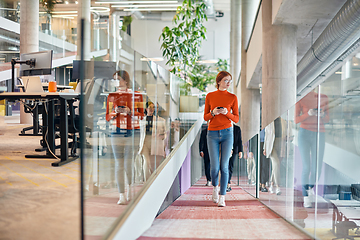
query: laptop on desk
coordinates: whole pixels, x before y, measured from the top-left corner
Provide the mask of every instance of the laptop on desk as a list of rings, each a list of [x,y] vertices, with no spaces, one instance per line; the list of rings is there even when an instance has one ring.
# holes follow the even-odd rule
[[[44,92],[40,77],[38,76],[24,76],[20,79],[22,80],[22,84],[24,87],[24,92],[31,93]]]

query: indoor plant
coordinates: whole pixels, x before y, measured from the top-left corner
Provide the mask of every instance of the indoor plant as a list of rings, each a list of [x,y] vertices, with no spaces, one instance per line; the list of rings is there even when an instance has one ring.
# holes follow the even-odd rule
[[[190,66],[194,66],[199,56],[199,50],[202,40],[206,39],[206,28],[203,23],[207,18],[205,11],[206,7],[205,3],[201,0],[184,0],[181,6],[178,7],[172,22],[174,24],[173,28],[166,26],[163,30],[158,41],[162,41],[161,48],[163,56],[167,59],[167,63],[172,67],[171,73],[172,72],[186,79],[186,72]]]

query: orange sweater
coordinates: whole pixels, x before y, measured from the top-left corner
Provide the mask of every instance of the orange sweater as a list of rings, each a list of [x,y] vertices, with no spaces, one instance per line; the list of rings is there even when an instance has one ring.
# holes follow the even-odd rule
[[[116,127],[123,129],[139,129],[139,120],[144,117],[144,108],[143,99],[142,95],[138,92],[133,93],[131,92],[117,92],[108,94],[107,103],[106,116],[106,120],[109,121],[114,118],[116,119]],[[115,109],[119,106],[125,106],[131,108],[131,114],[129,115],[122,113],[123,114],[117,113],[116,115]]]
[[[300,127],[314,132],[318,131],[318,116],[309,116],[308,111],[311,109],[318,109],[318,99],[320,96],[320,104],[321,110],[319,110],[324,112],[324,116],[320,118],[319,128],[319,132],[325,132],[324,124],[329,122],[328,98],[326,95],[313,92],[310,92],[296,104],[295,117],[295,123],[301,123]]]
[[[237,123],[239,119],[238,106],[237,96],[227,91],[223,91],[217,90],[218,91],[211,92],[207,94],[205,102],[204,119],[206,121],[210,120],[209,127],[208,125],[208,130],[213,131],[220,130],[232,127],[232,121]],[[226,115],[220,114],[213,117],[210,111],[217,107],[222,107],[227,108],[228,112]]]

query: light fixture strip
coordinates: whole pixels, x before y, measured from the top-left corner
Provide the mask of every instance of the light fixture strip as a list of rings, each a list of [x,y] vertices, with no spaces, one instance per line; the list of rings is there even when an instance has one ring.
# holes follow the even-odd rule
[[[95,2],[95,4],[150,4],[148,3],[153,4],[172,3],[178,3],[178,1],[125,1],[109,2],[101,2],[97,1],[99,2]]]
[[[73,14],[78,12],[76,11],[54,11],[51,13],[56,14]],[[45,12],[38,12],[41,14],[47,13]]]
[[[177,8],[177,7],[182,5],[180,4],[175,4],[177,5],[171,4],[155,4],[151,5],[129,5],[131,6],[127,5],[113,5],[110,7],[115,8],[133,8],[137,7],[142,8],[152,7],[157,8],[168,7],[166,8],[172,7]]]
[[[123,9],[123,11],[175,11],[178,9],[176,8],[127,8]]]
[[[67,15],[54,15],[51,17],[77,17],[77,15],[69,14],[70,15],[65,14]]]

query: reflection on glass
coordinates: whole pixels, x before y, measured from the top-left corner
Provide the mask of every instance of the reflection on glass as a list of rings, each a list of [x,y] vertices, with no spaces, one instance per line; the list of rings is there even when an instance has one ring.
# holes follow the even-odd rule
[[[181,126],[181,122],[179,118],[174,119],[176,120],[171,120],[170,118],[171,123],[170,124],[170,130],[167,132],[165,142],[165,150],[166,156],[170,154],[170,153],[177,145],[181,139],[185,134],[186,133],[186,129],[183,129],[185,128]]]
[[[260,192],[268,192],[268,190],[267,186],[269,183],[269,177],[270,163],[270,159],[265,156],[263,149],[264,149],[265,135],[265,129],[262,129],[260,132],[260,166],[259,164],[260,172]]]
[[[250,184],[255,185],[256,177],[256,171],[255,164],[254,153],[250,150],[249,145],[250,143],[248,142],[244,144],[244,150],[245,148],[244,154],[245,152],[244,157],[246,160],[247,166],[247,170],[248,184]]]
[[[243,144],[243,157],[244,161],[240,163],[240,175],[245,177],[240,177],[240,183],[244,190],[245,190],[254,196],[256,195],[256,176],[257,166],[258,144],[258,135],[256,135],[253,137],[248,141]]]
[[[161,163],[165,156],[165,143],[166,123],[164,118],[158,116],[159,104],[156,108],[153,102],[148,101],[146,104],[146,111],[145,109],[146,117],[141,124],[141,132],[139,152],[143,157],[145,162],[144,165],[145,166],[144,173],[145,177],[144,178],[145,182],[155,170]]]
[[[282,130],[282,124],[280,116],[273,122],[268,125],[265,129],[264,148],[263,152],[265,156],[271,160],[271,173],[269,181],[270,181],[269,192],[271,193],[275,193],[279,196],[281,194],[280,185],[280,162],[279,155],[281,150]]]
[[[315,200],[315,195],[314,188],[316,180],[320,178],[323,161],[325,145],[325,128],[324,124],[329,121],[328,100],[327,96],[323,94],[319,94],[315,91],[319,88],[316,88],[299,101],[296,105],[295,120],[296,123],[300,123],[298,138],[299,149],[302,161],[302,170],[301,177],[302,193],[304,197],[304,207],[310,208]],[[320,100],[320,106],[318,103]]]
[[[108,121],[112,120],[116,121],[116,129],[111,136],[111,144],[114,156],[115,164],[115,175],[116,181],[120,195],[117,204],[126,204],[130,199],[130,192],[129,187],[125,193],[126,185],[131,185],[134,181],[133,171],[134,165],[133,158],[134,160],[134,147],[133,142],[138,145],[140,137],[140,133],[139,131],[140,127],[139,120],[143,118],[144,112],[142,104],[142,95],[138,92],[133,92],[130,88],[131,81],[129,75],[126,71],[122,70],[114,73],[114,79],[119,80],[119,85],[117,92],[109,94],[107,101],[106,120]]]

